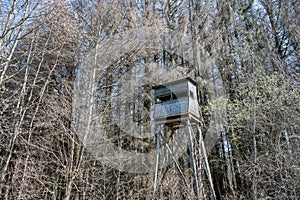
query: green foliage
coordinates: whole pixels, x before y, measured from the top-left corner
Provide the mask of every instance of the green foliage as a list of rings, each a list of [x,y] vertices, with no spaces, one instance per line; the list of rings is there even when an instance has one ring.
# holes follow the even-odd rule
[[[299,99],[300,95],[295,88],[291,88],[288,83],[284,74],[275,73],[269,74],[260,69],[253,76],[249,77],[248,82],[240,84],[238,88],[236,89],[238,98],[233,101],[228,103],[228,110],[232,117],[232,125],[237,129],[242,128],[244,132],[253,133],[253,128],[255,122],[256,124],[256,129],[254,134],[279,134],[290,126],[298,127],[299,111],[295,108],[300,107]]]

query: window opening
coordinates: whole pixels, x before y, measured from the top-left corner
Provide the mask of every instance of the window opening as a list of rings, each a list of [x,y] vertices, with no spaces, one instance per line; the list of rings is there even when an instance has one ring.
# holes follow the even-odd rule
[[[190,91],[190,96],[193,100],[194,99],[194,95],[192,91]]]

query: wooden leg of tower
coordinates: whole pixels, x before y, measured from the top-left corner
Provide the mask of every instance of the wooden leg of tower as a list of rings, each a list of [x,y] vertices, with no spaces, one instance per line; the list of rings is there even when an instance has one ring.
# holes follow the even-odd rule
[[[207,178],[208,176],[209,185],[211,192],[212,198],[215,199],[216,199],[215,191],[214,190],[213,183],[210,171],[210,169],[207,157],[205,146],[203,139],[201,130],[198,124],[197,127],[199,134],[199,144],[200,148],[199,148],[201,156],[204,159],[201,159],[201,162],[205,162],[203,164],[206,172]]]
[[[158,172],[159,158],[160,144],[160,140],[161,132],[160,134],[161,129],[159,125],[158,130],[158,131],[156,139],[156,148],[155,146],[156,150],[155,161],[154,171],[153,186],[153,191],[152,198],[153,200],[155,199],[155,195],[157,187],[158,177]]]
[[[193,138],[194,138],[192,134],[193,133],[192,130],[191,125],[189,120],[188,119],[187,125],[187,129],[189,140],[190,154],[191,162],[193,170],[194,178],[194,188],[196,196],[196,199],[199,200],[200,196],[199,195],[199,189],[197,168],[196,164],[194,146],[194,142]]]

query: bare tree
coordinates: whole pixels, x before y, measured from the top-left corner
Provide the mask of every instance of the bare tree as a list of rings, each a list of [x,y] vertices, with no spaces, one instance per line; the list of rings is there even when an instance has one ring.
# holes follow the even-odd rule
[[[286,199],[299,199],[299,95],[299,4],[297,0],[287,1],[252,0],[240,1],[175,0],[161,1],[95,1],[91,0],[57,1],[13,0],[0,2],[0,125],[0,175],[0,198],[8,199],[151,199],[153,179],[152,171],[146,174],[126,173],[103,164],[85,145],[76,132],[76,127],[90,131],[95,123],[103,124],[105,136],[119,148],[139,152],[147,152],[154,148],[154,138],[142,139],[125,134],[120,124],[131,124],[141,134],[151,127],[151,109],[152,99],[150,89],[144,83],[155,75],[157,83],[189,75],[197,82],[202,120],[201,131],[208,137],[220,136],[210,160],[217,198]],[[176,168],[172,166],[165,170],[161,178],[161,185],[157,193],[157,199],[195,198],[193,189],[176,176]],[[74,88],[85,84],[83,75],[94,77],[88,70],[94,66],[98,71],[87,90],[74,95]],[[129,34],[140,35],[127,43],[128,51],[123,54],[123,45],[107,45],[114,39]],[[151,33],[144,30],[165,30],[169,30],[160,34],[160,43],[151,42]],[[89,111],[80,115],[73,110],[75,95],[79,96],[82,109]],[[107,67],[100,66],[98,58],[107,59]],[[77,127],[77,120],[88,120],[87,124]],[[123,99],[117,98],[125,88],[127,92]],[[189,174],[189,167],[184,167],[184,173]],[[90,65],[83,65],[88,56]],[[177,71],[173,75],[166,71]],[[184,40],[188,45],[180,44]],[[96,50],[96,55],[91,54]]]

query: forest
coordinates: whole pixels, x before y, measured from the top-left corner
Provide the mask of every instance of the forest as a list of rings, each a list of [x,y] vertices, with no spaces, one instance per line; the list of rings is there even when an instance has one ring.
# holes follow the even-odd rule
[[[300,1],[296,0],[75,0],[0,0],[0,199],[81,199],[187,199],[300,199]],[[182,160],[184,156],[172,157],[170,165],[154,168],[154,157],[149,156],[157,147],[156,139],[157,135],[153,119],[154,95],[152,90],[154,86],[181,79],[189,76],[197,86],[197,101],[199,105],[199,132],[205,144],[210,173],[202,175],[200,160],[194,166]],[[199,143],[195,142],[185,153],[201,158]],[[199,169],[199,174],[190,175],[194,169]],[[167,136],[171,131],[162,125]],[[167,138],[171,145],[173,134]],[[192,186],[198,181],[200,189]]]

